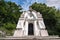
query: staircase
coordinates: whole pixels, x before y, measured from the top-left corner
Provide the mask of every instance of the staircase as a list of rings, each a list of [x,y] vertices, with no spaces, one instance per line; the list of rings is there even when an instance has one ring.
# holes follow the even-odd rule
[[[10,36],[12,37],[7,37],[3,38],[5,37],[1,38],[0,39],[1,40],[60,40],[60,37],[52,36],[43,37],[35,36],[31,36],[19,37],[14,37]]]

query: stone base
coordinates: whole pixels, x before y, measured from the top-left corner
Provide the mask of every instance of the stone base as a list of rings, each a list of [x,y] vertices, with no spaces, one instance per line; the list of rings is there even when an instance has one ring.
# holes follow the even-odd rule
[[[27,36],[29,37],[26,36],[24,37],[10,37],[0,38],[0,40],[60,40],[60,37],[54,36],[53,36],[41,37],[37,36],[39,37],[33,36]]]
[[[47,30],[41,30],[41,36],[49,36]]]

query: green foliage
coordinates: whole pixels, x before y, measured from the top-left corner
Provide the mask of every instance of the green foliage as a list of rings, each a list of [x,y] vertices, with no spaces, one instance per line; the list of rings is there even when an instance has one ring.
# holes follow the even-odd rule
[[[60,35],[60,10],[57,10],[53,7],[48,7],[47,5],[39,3],[35,3],[33,4],[29,7],[33,7],[31,8],[41,13],[43,17],[44,21],[45,24],[49,34],[52,35]]]
[[[7,34],[16,28],[16,25],[21,14],[20,10],[22,9],[20,5],[15,4],[14,2],[9,2],[11,1],[7,2],[3,1],[5,0],[0,0],[0,30],[6,31],[7,33]],[[7,30],[8,30],[8,31],[7,32]]]
[[[16,24],[9,23],[5,23],[7,24],[4,24],[5,29],[10,30],[12,30],[16,28]]]

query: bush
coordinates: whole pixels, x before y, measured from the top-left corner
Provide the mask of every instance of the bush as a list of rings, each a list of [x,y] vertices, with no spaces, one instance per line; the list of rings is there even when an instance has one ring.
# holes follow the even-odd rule
[[[4,27],[8,30],[12,30],[16,28],[16,24],[9,23],[5,23],[7,24],[4,24]]]

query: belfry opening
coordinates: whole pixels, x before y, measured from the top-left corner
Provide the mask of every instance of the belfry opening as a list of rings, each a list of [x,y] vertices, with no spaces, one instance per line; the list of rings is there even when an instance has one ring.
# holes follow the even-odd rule
[[[28,26],[28,35],[34,35],[34,32],[33,23],[29,23]]]

